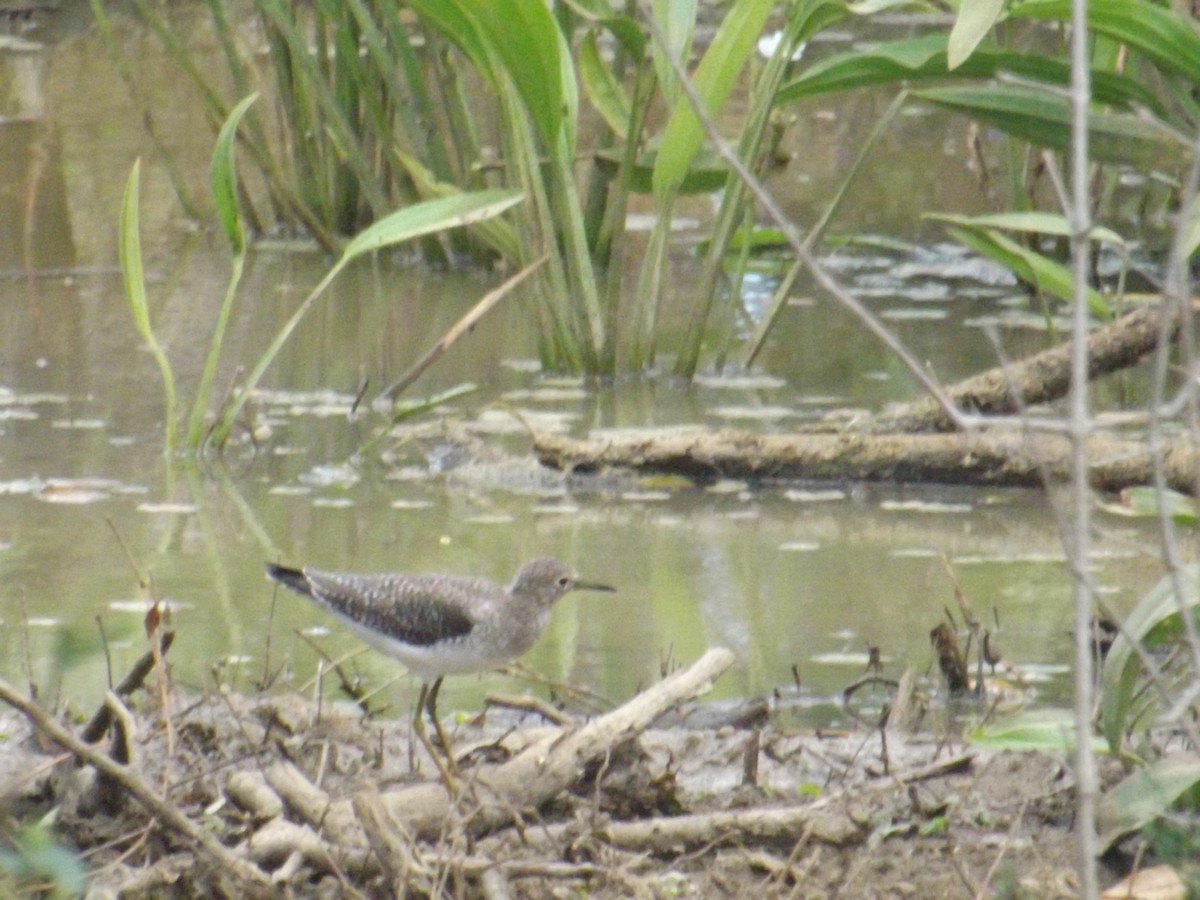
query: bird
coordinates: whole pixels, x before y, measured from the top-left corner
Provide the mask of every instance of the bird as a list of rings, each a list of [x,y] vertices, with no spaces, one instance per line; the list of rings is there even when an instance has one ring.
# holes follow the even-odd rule
[[[524,654],[533,645],[549,621],[552,608],[563,596],[574,590],[615,592],[609,585],[579,579],[571,568],[556,560],[544,557],[522,564],[508,588],[484,578],[437,573],[415,574],[400,573],[360,574],[291,567],[267,562],[265,566],[267,578],[309,599],[338,618],[368,644],[399,661],[422,682],[413,718],[413,729],[437,766],[444,782],[449,786],[452,779],[428,738],[421,715],[427,712],[434,726],[444,759],[453,770],[457,768],[445,733],[436,712],[437,696],[445,676],[495,669]]]

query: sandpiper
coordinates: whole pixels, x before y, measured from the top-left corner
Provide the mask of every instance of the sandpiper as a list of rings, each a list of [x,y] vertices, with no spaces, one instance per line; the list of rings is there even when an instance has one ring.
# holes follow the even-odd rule
[[[400,661],[423,681],[413,718],[414,729],[447,783],[450,779],[425,733],[422,712],[428,712],[447,762],[454,768],[453,753],[436,712],[436,699],[444,676],[495,669],[528,651],[547,624],[553,605],[571,590],[615,591],[607,585],[579,580],[569,568],[554,559],[538,558],[521,566],[509,588],[482,578],[442,574],[350,574],[266,564],[268,578],[310,599],[339,618],[369,644]]]

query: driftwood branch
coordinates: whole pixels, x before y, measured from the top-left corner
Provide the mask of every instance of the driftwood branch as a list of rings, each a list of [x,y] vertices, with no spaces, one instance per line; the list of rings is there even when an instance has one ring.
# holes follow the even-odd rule
[[[609,845],[622,849],[656,853],[676,853],[683,849],[703,846],[728,840],[747,843],[793,839],[806,832],[812,839],[836,845],[854,844],[864,840],[865,832],[846,814],[808,804],[803,806],[728,811],[612,823],[598,830],[597,837]]]
[[[709,690],[713,680],[732,664],[735,656],[725,648],[711,649],[691,667],[673,674],[622,706],[572,731],[556,730],[502,765],[476,774],[472,783],[479,791],[481,803],[472,813],[471,828],[477,835],[511,822],[514,809],[539,807],[566,789],[579,775],[585,763],[599,756],[644,729],[667,710]],[[451,810],[451,799],[439,784],[418,786],[386,794],[383,798],[393,818],[419,837],[433,837],[441,831]]]

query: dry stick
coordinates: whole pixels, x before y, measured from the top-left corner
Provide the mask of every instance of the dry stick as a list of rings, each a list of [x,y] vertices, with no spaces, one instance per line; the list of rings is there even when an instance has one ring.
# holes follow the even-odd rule
[[[118,697],[125,697],[137,690],[155,667],[155,656],[153,651],[147,651],[136,661],[122,681],[112,691]],[[94,743],[102,737],[112,719],[112,710],[108,703],[104,703],[97,710],[91,719],[80,733],[80,739],[89,744]],[[176,633],[172,630],[159,633],[159,653],[164,657],[172,644]]]
[[[505,708],[519,712],[534,713],[550,723],[561,726],[569,726],[576,723],[575,717],[555,707],[538,697],[519,695],[511,695],[492,692],[485,697],[485,709],[490,707]]]
[[[378,395],[374,403],[379,404],[392,401],[395,397],[414,382],[434,362],[460,338],[471,331],[481,318],[518,285],[548,260],[548,254],[529,264],[483,298],[465,315],[419,360],[401,377]]]
[[[28,700],[0,678],[0,700],[23,713],[37,731],[63,746],[78,759],[92,766],[103,775],[118,784],[163,825],[186,839],[196,850],[245,883],[266,888],[270,882],[264,873],[241,855],[231,852],[210,833],[192,822],[176,807],[161,797],[134,773],[113,761],[84,742],[57,721],[37,703]]]
[[[1067,212],[1072,268],[1072,325],[1070,410],[1072,531],[1067,548],[1074,603],[1075,671],[1074,676],[1076,823],[1080,896],[1088,900],[1098,895],[1096,814],[1099,789],[1097,765],[1090,735],[1093,688],[1092,617],[1094,590],[1089,576],[1091,511],[1087,444],[1093,430],[1089,392],[1086,338],[1089,314],[1086,301],[1089,284],[1091,221],[1090,198],[1089,122],[1091,95],[1090,72],[1090,39],[1087,21],[1087,0],[1071,0],[1071,87],[1069,99],[1071,111],[1071,204]]]
[[[112,531],[124,556],[139,584],[139,587],[144,591],[149,588],[149,580],[142,572],[114,522],[111,517],[106,516],[105,520]]]

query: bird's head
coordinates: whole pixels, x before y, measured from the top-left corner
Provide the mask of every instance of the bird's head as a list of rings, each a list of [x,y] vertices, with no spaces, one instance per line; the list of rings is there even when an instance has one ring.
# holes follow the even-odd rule
[[[567,593],[573,590],[587,590],[605,592],[616,592],[612,586],[580,580],[571,569],[556,560],[548,558],[539,558],[526,563],[516,574],[511,590],[514,595],[532,596],[546,606],[551,606]]]

